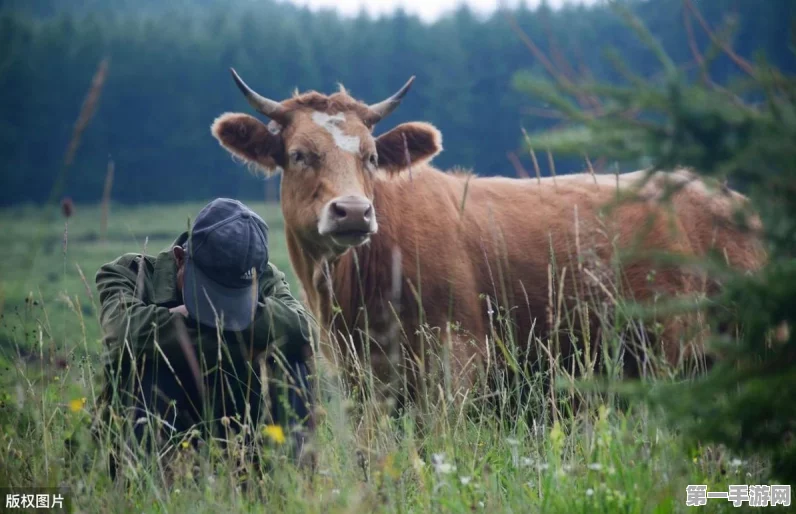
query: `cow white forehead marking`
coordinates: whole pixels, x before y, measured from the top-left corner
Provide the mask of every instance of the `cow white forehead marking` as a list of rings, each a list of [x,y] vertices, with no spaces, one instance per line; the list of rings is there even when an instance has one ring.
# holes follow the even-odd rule
[[[282,128],[280,124],[272,120],[268,123],[267,128],[271,134],[276,135],[277,135],[281,132]]]
[[[316,111],[312,115],[312,120],[318,125],[322,127],[331,134],[336,145],[344,151],[356,154],[359,153],[360,145],[360,138],[356,136],[345,135],[339,125],[345,121],[345,117],[343,113],[339,113],[332,115]]]

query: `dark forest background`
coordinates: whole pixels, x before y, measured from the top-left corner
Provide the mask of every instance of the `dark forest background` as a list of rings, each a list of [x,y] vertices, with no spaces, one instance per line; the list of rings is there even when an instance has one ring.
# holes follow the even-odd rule
[[[414,74],[418,79],[399,110],[376,130],[380,133],[403,121],[426,120],[443,132],[445,151],[434,161],[440,167],[460,166],[473,168],[479,175],[516,175],[507,153],[515,151],[529,170],[530,158],[520,150],[522,127],[534,132],[559,122],[544,115],[545,107],[513,85],[516,72],[546,73],[543,63],[535,57],[507,19],[508,15],[543,51],[574,74],[589,73],[597,79],[614,80],[619,76],[605,52],[611,46],[619,52],[624,66],[647,78],[659,72],[658,62],[615,12],[604,6],[553,9],[521,7],[481,19],[464,7],[430,25],[399,10],[391,16],[344,18],[328,11],[316,12],[271,0],[5,0],[0,6],[0,204],[46,201],[58,173],[83,99],[101,58],[110,57],[109,71],[94,118],[86,130],[62,192],[79,202],[100,201],[109,157],[116,163],[112,199],[128,203],[196,200],[216,196],[262,199],[266,185],[232,161],[208,132],[213,118],[228,110],[251,112],[229,76],[231,65],[261,94],[282,100],[296,89],[332,92],[340,82],[356,97],[369,102],[384,99]],[[789,43],[796,2],[789,0],[695,0],[707,23],[720,28],[731,16],[738,19],[733,45],[739,54],[753,60],[760,53],[787,73],[796,69]],[[694,59],[689,44],[682,0],[627,1],[679,65],[692,66]],[[738,70],[724,55],[711,64],[711,77],[718,82],[730,81]],[[576,160],[556,160],[557,173],[574,171],[583,165]],[[692,20],[693,36],[701,49],[710,45],[706,33]],[[547,160],[541,157],[542,174],[548,174]],[[275,194],[275,182],[270,181],[270,196]]]

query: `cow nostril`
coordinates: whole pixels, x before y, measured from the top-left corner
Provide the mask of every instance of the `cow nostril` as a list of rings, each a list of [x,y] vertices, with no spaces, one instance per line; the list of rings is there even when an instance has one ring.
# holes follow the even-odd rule
[[[372,205],[369,205],[365,211],[364,213],[364,217],[367,221],[368,220],[372,217],[373,209]]]
[[[335,218],[339,219],[343,219],[347,216],[347,212],[341,205],[336,202],[334,202],[330,207]]]

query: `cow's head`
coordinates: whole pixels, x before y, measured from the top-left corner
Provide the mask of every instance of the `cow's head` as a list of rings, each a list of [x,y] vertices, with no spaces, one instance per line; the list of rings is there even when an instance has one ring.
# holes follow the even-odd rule
[[[267,125],[247,114],[227,113],[217,118],[212,125],[212,133],[224,148],[268,174],[280,169],[283,173],[281,187],[281,205],[287,228],[307,243],[338,253],[367,241],[378,229],[378,215],[373,204],[374,181],[399,174],[408,168],[408,164],[416,164],[428,160],[441,151],[441,136],[438,130],[429,124],[416,122],[402,124],[377,137],[372,136],[373,126],[396,109],[413,82],[414,76],[395,94],[383,101],[370,105],[355,100],[343,90],[329,96],[310,92],[279,102],[264,98],[249,88],[235,72],[231,70],[236,83],[254,109],[271,120]]]

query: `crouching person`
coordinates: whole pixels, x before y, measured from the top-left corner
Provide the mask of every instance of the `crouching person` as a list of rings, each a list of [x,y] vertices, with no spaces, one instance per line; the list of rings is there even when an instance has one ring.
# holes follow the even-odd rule
[[[268,259],[268,226],[259,216],[239,201],[224,198],[212,201],[199,212],[190,231],[180,235],[171,247],[156,256],[126,254],[103,266],[95,276],[101,304],[100,318],[106,347],[105,380],[102,397],[104,428],[98,436],[112,438],[111,473],[115,479],[120,467],[145,455],[164,455],[211,440],[229,449],[233,442],[253,451],[255,463],[260,442],[288,445],[293,456],[301,462],[312,461],[306,438],[313,432],[311,369],[311,342],[316,332],[309,314],[291,294],[284,275]]]

